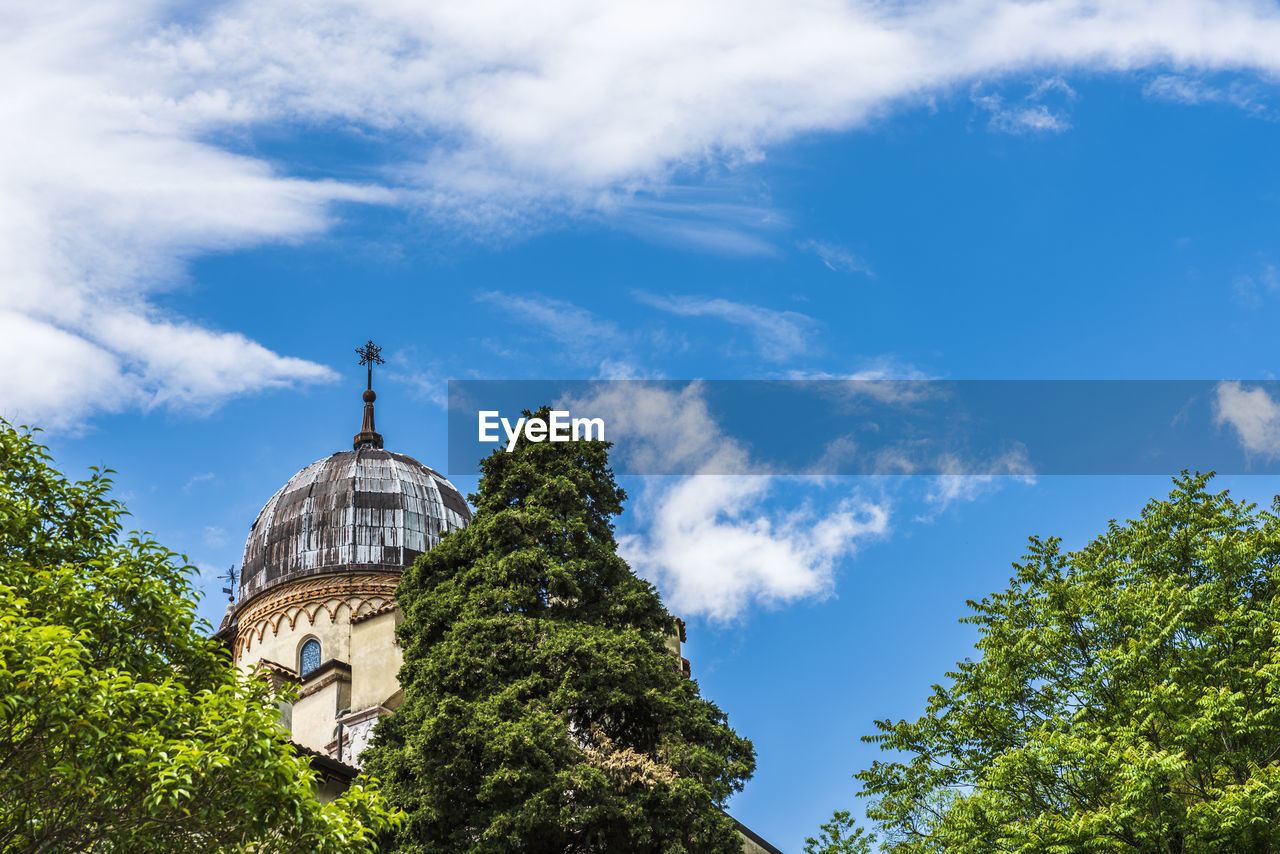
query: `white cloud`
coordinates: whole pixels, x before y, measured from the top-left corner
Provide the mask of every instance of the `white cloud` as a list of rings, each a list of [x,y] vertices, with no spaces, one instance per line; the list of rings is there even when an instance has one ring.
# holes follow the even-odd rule
[[[281,356],[236,333],[218,333],[186,323],[174,323],[139,313],[104,308],[100,315],[74,316],[55,303],[42,312],[6,311],[0,307],[0,362],[7,367],[0,375],[0,397],[6,418],[52,428],[74,428],[94,413],[160,406],[202,409],[214,406],[227,396],[300,382],[331,380],[330,369],[301,359]],[[0,306],[6,294],[0,290]]]
[[[1055,109],[1043,102],[1047,98],[1055,95],[1060,102],[1075,100],[1076,92],[1061,78],[1053,77],[1040,82],[1021,100],[1007,101],[1004,95],[997,93],[983,93],[977,85],[970,96],[973,103],[989,113],[988,128],[993,131],[1017,135],[1031,133],[1059,133],[1070,129],[1071,125],[1062,106]]]
[[[798,312],[776,310],[720,298],[685,296],[664,297],[643,292],[634,292],[638,300],[657,309],[680,316],[691,317],[713,317],[749,330],[760,355],[773,360],[786,360],[804,352],[817,324],[813,318]]]
[[[730,255],[761,256],[778,255],[778,250],[773,241],[776,233],[788,226],[786,219],[764,201],[753,200],[751,189],[722,175],[716,177],[716,187],[662,186],[655,192],[641,191],[607,194],[598,200],[598,215],[614,227],[634,233],[651,241],[691,247]]]
[[[518,362],[541,362],[519,349],[537,336],[544,336],[557,343],[560,367],[572,365],[594,368],[598,376],[609,378],[628,378],[642,373],[627,358],[634,336],[631,331],[625,331],[613,322],[601,319],[591,311],[567,301],[536,295],[527,296],[495,291],[477,293],[475,298],[514,318],[523,328],[523,334],[505,336],[505,344],[499,345],[500,354]]]
[[[479,0],[465,5],[366,0],[320,5],[299,0],[264,3],[244,0],[223,6],[208,24],[156,42],[151,55],[188,88],[227,93],[225,109],[256,116],[291,115],[313,120],[355,122],[381,129],[428,131],[434,144],[422,154],[418,179],[436,205],[463,207],[500,198],[595,205],[602,190],[628,192],[639,182],[661,181],[679,168],[758,160],[767,146],[801,133],[849,127],[896,103],[922,101],[927,96],[976,79],[1077,68],[1118,71],[1163,65],[1275,72],[1280,13],[1262,3],[1135,0],[1099,4],[1085,0],[957,0],[906,4],[704,0],[660,0],[642,5],[569,1],[531,6],[510,0]]]
[[[216,479],[216,475],[212,472],[206,472],[193,475],[187,481],[182,488],[182,493],[188,493],[197,485],[203,483],[212,481]]]
[[[408,205],[476,231],[562,214],[587,214],[737,252],[768,252],[769,205],[757,195],[696,202],[669,187],[728,186],[772,146],[815,132],[849,129],[903,105],[924,104],[977,82],[1087,72],[1250,73],[1268,81],[1280,73],[1280,8],[1247,0],[946,0],[906,3],[757,0],[658,0],[643,4],[570,0],[533,4],[504,0],[425,4],[400,0],[232,0],[208,7],[175,5],[157,0],[14,0],[0,8],[0,312],[0,358],[7,359],[0,400],[6,412],[52,424],[72,424],[99,412],[154,405],[206,408],[250,389],[329,379],[328,369],[158,311],[151,295],[181,279],[186,261],[203,253],[309,238],[331,225],[335,205],[352,202]],[[358,134],[386,166],[384,188],[299,178],[247,149],[254,130],[270,125],[305,134]],[[1060,130],[1066,119],[1041,102],[1056,86],[1027,101],[1001,101],[991,120],[1004,129]],[[1208,101],[1207,89],[1155,83],[1151,95]],[[40,351],[42,371],[14,370]],[[775,352],[799,352],[793,344],[773,338]],[[300,163],[294,174],[314,174],[319,164]]]
[[[700,472],[683,478],[650,478],[633,506],[633,520],[640,530],[619,537],[620,550],[635,570],[659,585],[669,606],[678,614],[731,621],[754,603],[781,604],[833,592],[836,567],[868,539],[888,533],[889,506],[853,495],[824,510],[808,505],[782,511],[770,497],[777,484],[796,479],[742,474],[752,468],[747,450],[720,429],[705,403],[702,384],[694,382],[677,391],[646,385],[605,384],[584,400],[561,402],[572,411],[590,412],[629,437],[628,443],[613,450],[632,470]]]
[[[579,349],[591,349],[596,345],[616,339],[622,334],[616,324],[601,320],[590,311],[568,302],[541,296],[524,296],[493,291],[476,294],[475,300],[490,304],[531,324],[563,346]]]
[[[1050,77],[1039,82],[1027,96],[1027,100],[1035,101],[1052,94],[1058,94],[1069,100],[1074,100],[1077,96],[1076,92],[1062,77]]]
[[[218,333],[187,323],[177,323],[122,311],[103,314],[86,322],[83,328],[95,339],[115,352],[127,354],[136,367],[136,376],[145,393],[145,405],[175,405],[187,407],[207,407],[227,396],[246,390],[277,388],[298,381],[318,382],[333,379],[335,374],[329,368],[297,358],[280,356],[237,333]]]
[[[448,386],[446,376],[442,371],[430,368],[423,370],[412,369],[387,372],[387,380],[403,383],[409,386],[418,397],[424,399],[443,410],[448,410]]]
[[[925,437],[892,441],[878,435],[865,442],[855,432],[831,438],[808,471],[819,478],[838,472],[856,472],[879,475],[915,475],[927,483],[922,497],[929,511],[916,516],[916,521],[928,521],[956,502],[972,502],[1012,482],[1035,485],[1035,474],[1026,447],[1019,445],[991,458],[968,457],[943,449],[938,442]],[[874,408],[887,407],[910,409],[924,403],[936,407],[955,393],[951,385],[890,354],[869,360],[856,371],[845,374],[822,372],[791,372],[789,379],[821,382],[815,391],[853,406],[870,401]]]
[[[766,470],[737,439],[723,431],[706,403],[704,383],[693,382],[676,389],[648,383],[600,383],[579,399],[557,401],[558,407],[602,417],[616,435],[626,435],[627,441],[612,448],[615,463],[630,471],[696,474],[679,477],[647,477],[626,519],[631,530],[619,536],[620,551],[636,571],[657,584],[674,613],[726,621],[741,617],[753,604],[778,605],[833,594],[838,569],[866,544],[889,535],[893,503],[883,494],[873,498],[862,493],[866,480],[820,476],[784,476],[756,473]],[[908,474],[922,466],[943,475],[917,478],[892,478],[878,483],[906,487],[926,506],[914,521],[926,523],[953,504],[974,501],[1011,483],[1036,483],[1025,449],[1017,448],[984,462],[929,450],[926,459],[910,448],[898,462],[882,459],[882,471]],[[796,482],[817,488],[798,504],[779,492]],[[820,506],[812,500],[832,488],[846,488],[843,497]],[[918,373],[907,365],[886,366],[882,369],[898,375]],[[924,398],[916,394],[891,396],[891,402],[909,404]],[[856,445],[843,450],[856,455]]]
[[[301,181],[279,175],[264,162],[229,152],[202,140],[211,119],[230,120],[239,115],[217,91],[172,91],[149,62],[141,62],[136,42],[159,24],[160,4],[109,2],[89,4],[9,3],[0,14],[0,167],[0,361],[0,400],[9,416],[57,428],[75,426],[95,413],[145,407],[207,408],[244,391],[333,378],[324,366],[279,355],[233,332],[218,332],[160,312],[147,298],[180,279],[184,260],[201,252],[304,237],[325,228],[329,220],[326,207],[337,200],[379,200],[388,194],[329,182]]]
[[[972,502],[983,496],[994,492],[1011,482],[1033,485],[1036,481],[1025,447],[1018,447],[991,461],[983,463],[963,459],[951,454],[944,455],[938,464],[944,473],[930,478],[930,484],[925,495],[926,504],[932,505],[936,515],[956,502]],[[927,514],[919,518],[926,519],[933,518]]]
[[[514,362],[545,366],[545,346],[541,355],[536,355],[532,343],[541,336],[555,342],[559,369],[577,368],[597,379],[620,380],[661,378],[661,372],[646,364],[654,352],[676,354],[689,350],[688,340],[665,329],[641,329],[632,324],[626,327],[600,317],[587,309],[567,301],[536,295],[519,295],[495,291],[479,293],[474,299],[491,305],[517,322],[517,326],[499,340],[485,341],[493,352]]]
[[[724,476],[704,475],[684,478],[672,485],[662,484],[642,497],[653,505],[645,534],[620,537],[620,549],[636,571],[658,582],[673,612],[727,621],[741,615],[750,603],[781,604],[833,592],[835,567],[868,538],[886,534],[890,512],[884,505],[854,497],[846,499],[824,514],[805,507],[790,513],[768,513],[765,502],[777,479],[764,476]]]
[[[717,423],[704,398],[705,386],[701,381],[684,384],[678,391],[658,384],[617,382],[593,385],[589,393],[579,400],[560,401],[557,405],[575,412],[589,412],[595,417],[602,417],[615,434],[628,436],[628,443],[613,448],[614,457],[625,462],[626,469],[635,472],[677,474],[695,472],[701,475],[740,475],[754,470],[747,451],[737,440],[725,434]]]
[[[798,248],[816,254],[826,267],[832,271],[850,274],[858,274],[873,275],[870,265],[863,259],[845,248],[829,242],[810,239],[799,243]]]
[[[1143,87],[1143,94],[1150,98],[1188,104],[1200,104],[1206,101],[1215,101],[1219,99],[1219,92],[1201,81],[1178,75],[1159,75]]]
[[[1215,86],[1198,77],[1173,74],[1160,74],[1150,81],[1143,87],[1143,94],[1150,99],[1192,105],[1215,104],[1228,104],[1256,117],[1272,117],[1272,111],[1263,91],[1255,84],[1247,81],[1233,80],[1221,86]]]
[[[1247,453],[1261,455],[1271,459],[1280,455],[1280,406],[1262,387],[1248,388],[1238,381],[1225,381],[1217,384],[1215,390],[1214,411],[1215,423],[1220,426],[1229,425],[1235,432],[1241,445]]]
[[[792,370],[787,373],[788,379],[801,380],[840,380],[853,382],[940,379],[894,354],[882,354],[874,357],[862,359],[854,370],[841,373],[826,371]]]
[[[56,427],[74,423],[95,411],[115,412],[135,403],[136,391],[123,381],[119,359],[113,354],[75,334],[20,313],[0,311],[0,361],[5,367],[0,373],[0,415],[14,423]]]
[[[653,371],[631,361],[624,359],[605,358],[600,363],[597,370],[597,378],[604,380],[635,380],[658,379],[662,378],[659,372]]]
[[[1045,105],[1038,104],[1029,106],[1021,106],[1015,109],[999,108],[995,109],[990,120],[991,129],[1014,134],[1033,132],[1061,132],[1070,128],[1070,123],[1061,115],[1052,111]]]
[[[787,379],[799,381],[819,381],[825,384],[820,390],[832,396],[852,400],[869,398],[882,404],[905,405],[938,398],[950,394],[948,387],[937,378],[891,353],[864,360],[857,369],[843,373],[798,370],[787,372]]]

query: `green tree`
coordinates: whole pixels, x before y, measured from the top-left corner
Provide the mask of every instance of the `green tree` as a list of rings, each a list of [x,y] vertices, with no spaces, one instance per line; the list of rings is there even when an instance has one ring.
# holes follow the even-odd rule
[[[1208,490],[1209,477],[1182,475],[1166,500],[1152,500],[1137,520],[1116,524],[1077,552],[1063,552],[1058,539],[1033,539],[1007,590],[971,604],[981,658],[960,663],[944,685],[935,685],[924,715],[915,722],[877,721],[879,733],[866,739],[900,755],[856,775],[874,804],[867,814],[889,834],[886,849],[901,852],[1195,852],[1280,852],[1280,516],[1280,498],[1271,513]]]
[[[308,761],[296,755],[282,733],[275,699],[263,680],[239,678],[229,656],[199,630],[188,566],[150,539],[122,535],[123,505],[108,497],[111,482],[105,470],[73,483],[51,467],[49,453],[28,434],[0,421],[0,852],[23,852],[349,852],[365,850],[396,818],[374,787],[357,787],[327,806],[318,802]]]
[[[858,826],[848,811],[837,811],[830,822],[821,825],[819,837],[806,839],[804,850],[805,854],[870,854],[876,838]]]
[[[626,497],[614,482],[604,442],[521,443],[511,452],[498,451],[483,461],[475,516],[468,528],[450,534],[406,572],[397,595],[405,616],[398,633],[406,655],[400,678],[406,700],[396,714],[381,720],[365,766],[384,780],[389,797],[408,814],[394,846],[401,852],[724,852],[739,853],[742,843],[722,805],[754,770],[753,746],[730,729],[721,710],[699,696],[696,683],[682,675],[665,642],[674,625],[651,585],[635,576],[616,552],[612,521]]]

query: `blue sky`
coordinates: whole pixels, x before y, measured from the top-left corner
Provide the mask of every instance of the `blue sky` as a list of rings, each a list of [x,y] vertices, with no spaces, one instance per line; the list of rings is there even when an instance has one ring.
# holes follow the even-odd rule
[[[296,469],[347,445],[359,426],[362,377],[351,349],[373,337],[389,360],[378,376],[378,424],[390,448],[445,466],[445,381],[451,378],[623,378],[1274,379],[1280,302],[1279,7],[1270,3],[955,0],[915,3],[432,4],[432,8],[359,0],[323,6],[283,0],[193,7],[170,3],[14,4],[0,14],[0,111],[0,414],[39,425],[64,469],[110,465],[139,526],[213,574],[240,560],[245,532],[262,504]],[[788,852],[835,809],[855,805],[852,775],[875,755],[858,741],[876,718],[918,715],[929,688],[972,644],[963,602],[1002,588],[1028,534],[1060,534],[1073,546],[1168,488],[1166,477],[914,478],[743,481],[626,478],[633,501],[619,524],[635,562],[687,619],[694,677],[759,749],[759,770],[731,811]],[[1268,503],[1280,481],[1260,476],[1223,478],[1233,490]],[[715,559],[725,545],[746,540],[770,559]],[[1280,409],[1260,407],[1258,436],[1280,438]],[[211,579],[201,613],[215,621],[223,608]]]

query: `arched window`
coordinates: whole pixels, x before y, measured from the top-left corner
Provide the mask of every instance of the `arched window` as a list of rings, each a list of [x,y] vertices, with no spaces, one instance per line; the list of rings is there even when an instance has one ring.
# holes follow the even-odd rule
[[[314,670],[320,666],[321,662],[321,646],[318,640],[313,638],[307,640],[302,646],[300,652],[299,670],[300,674],[304,675]]]

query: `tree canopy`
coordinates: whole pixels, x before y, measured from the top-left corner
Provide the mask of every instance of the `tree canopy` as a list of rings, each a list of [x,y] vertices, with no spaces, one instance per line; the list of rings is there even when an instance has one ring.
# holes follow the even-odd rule
[[[804,854],[870,854],[876,838],[859,827],[849,811],[836,811],[831,820],[820,827],[819,837],[807,837],[804,848]]]
[[[900,852],[1185,852],[1197,854],[1280,851],[1280,505],[1269,512],[1209,489],[1209,476],[1182,475],[1166,500],[1151,500],[1137,520],[1115,523],[1079,551],[1064,551],[1058,538],[1033,538],[1007,590],[969,604],[980,635],[977,661],[964,660],[933,690],[925,714],[915,721],[880,721],[869,740],[898,755],[856,775],[873,804],[867,814],[881,827],[885,849]]]
[[[88,478],[73,483],[53,468],[47,451],[29,434],[0,421],[0,852],[27,852],[356,852],[368,849],[396,818],[374,787],[354,787],[332,804],[319,803],[309,762],[295,753],[280,724],[277,702],[265,681],[239,677],[228,655],[202,631],[208,627],[196,620],[190,565],[149,538],[122,534],[123,504],[110,498],[110,472],[94,470]]]
[[[398,635],[405,652],[402,708],[379,723],[374,743],[365,754],[366,766],[385,781],[389,798],[408,814],[394,847],[403,852],[660,852],[739,853],[742,845],[732,820],[720,809],[754,769],[753,746],[730,729],[723,713],[697,691],[665,644],[675,625],[650,584],[636,577],[617,553],[612,524],[625,499],[608,466],[606,442],[520,442],[512,452],[498,451],[485,460],[471,525],[446,537],[407,571],[396,596],[405,616]]]

